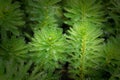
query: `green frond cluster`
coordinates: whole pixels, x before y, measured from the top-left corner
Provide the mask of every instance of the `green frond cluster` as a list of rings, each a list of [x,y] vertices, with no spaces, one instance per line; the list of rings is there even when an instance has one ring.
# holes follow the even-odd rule
[[[103,64],[104,67],[103,67],[105,71],[109,72],[111,76],[110,79],[111,80],[116,80],[116,78],[119,78],[120,80],[120,75],[119,77],[120,73],[120,48],[119,50],[120,46],[120,43],[119,45],[120,41],[120,36],[116,36],[116,38],[113,37],[109,39],[105,45],[104,46],[103,52],[104,50],[103,55],[103,60],[105,60],[101,62],[105,62]]]
[[[120,40],[120,0],[0,0],[0,80],[120,80]]]
[[[89,75],[90,71],[91,71],[95,72],[94,71],[98,66],[99,68],[99,58],[101,54],[100,55],[101,44],[103,41],[103,39],[97,37],[100,37],[102,35],[102,31],[98,28],[94,27],[95,25],[85,23],[83,24],[77,24],[67,32],[69,32],[69,35],[67,36],[68,40],[70,53],[68,54],[70,58],[69,57],[70,65],[70,69],[69,71],[71,75],[70,77],[72,77],[77,80],[86,80],[84,79],[86,75]]]
[[[29,17],[30,21],[35,22],[33,23],[37,23],[35,24],[39,26],[36,28],[39,28],[47,26],[55,26],[53,27],[57,26],[57,16],[60,16],[56,14],[59,12],[60,8],[60,7],[56,4],[62,0],[27,0],[26,4],[28,4],[27,8],[26,6],[27,12],[28,14],[29,12]]]
[[[119,35],[120,31],[120,25],[119,27],[120,23],[120,0],[111,0],[111,3],[112,7],[109,7],[109,13],[111,19],[112,17],[113,21],[114,19],[115,25],[114,27],[116,31]]]
[[[20,4],[18,2],[14,2],[13,4],[12,0],[0,0],[0,25],[1,35],[3,30],[12,32],[13,34],[17,35],[19,31],[18,32],[18,27],[20,27],[24,25],[23,16],[22,18],[23,14],[22,11],[20,9]]]
[[[105,15],[106,21],[104,25],[104,31],[105,35],[103,36],[108,36],[112,35],[116,36],[116,35],[120,34],[120,25],[119,27],[120,23],[120,0],[106,0],[106,2],[103,1],[105,12],[106,10],[106,17]]]
[[[66,47],[65,42],[65,38],[62,34],[62,30],[60,28],[52,27],[54,28],[49,27],[45,27],[40,30],[42,31],[37,30],[39,31],[35,31],[34,36],[34,38],[32,38],[32,42],[30,42],[31,47],[30,50],[32,52],[31,55],[35,56],[36,61],[40,63],[42,65],[46,65],[44,66],[48,68],[47,69],[58,67],[58,62],[64,60],[65,54],[64,56],[65,45]]]
[[[101,1],[97,0],[66,0],[65,7],[65,11],[66,9],[67,13],[65,13],[65,16],[71,20],[66,21],[65,23],[69,24],[70,25],[74,24],[78,22],[89,22],[97,24],[99,24],[100,26],[101,22],[102,22],[106,19],[103,18],[104,14],[104,11],[102,10],[103,8],[101,4]]]
[[[12,36],[12,37],[6,40],[1,43],[0,44],[0,56],[2,56],[2,58],[7,59],[14,58],[18,59],[22,59],[25,58],[28,51],[27,45],[26,44],[24,40],[24,38],[20,37],[18,38],[14,36]]]
[[[21,61],[18,65],[14,60],[11,59],[10,61],[6,61],[0,60],[0,79],[3,80],[26,80],[26,78],[28,74],[27,72],[30,66],[30,64],[29,62],[26,66],[23,61],[22,63]]]
[[[98,76],[100,67],[101,56],[102,54],[100,53],[102,48],[102,44],[104,40],[101,38],[103,31],[102,33],[101,27],[103,27],[101,23],[106,20],[103,18],[104,14],[103,7],[101,1],[93,0],[68,0],[64,3],[67,3],[67,5],[65,5],[65,9],[67,12],[65,13],[65,17],[69,19],[64,23],[71,25],[73,27],[68,30],[67,41],[69,45],[68,48],[68,56],[70,57],[68,60],[70,66],[69,67],[69,71],[70,77],[76,80],[96,79],[97,79],[96,76]],[[95,73],[97,74],[94,74]]]
[[[31,72],[30,74],[29,71],[30,67],[31,69],[32,63],[33,62],[28,62],[27,65],[24,61],[20,61],[16,63],[17,62],[13,60],[15,59],[11,59],[10,61],[6,61],[0,60],[0,80],[57,80],[55,76],[51,77],[53,75],[49,73],[49,74],[43,71],[41,71],[40,67],[37,65],[35,66]]]

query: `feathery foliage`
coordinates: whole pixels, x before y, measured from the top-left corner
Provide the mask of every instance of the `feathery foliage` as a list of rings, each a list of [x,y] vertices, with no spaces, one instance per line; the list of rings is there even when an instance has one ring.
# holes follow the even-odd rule
[[[48,69],[52,69],[53,67],[53,70],[58,67],[59,63],[57,62],[61,61],[60,62],[64,60],[65,54],[64,56],[65,44],[65,38],[62,34],[62,30],[60,28],[52,27],[54,28],[49,27],[45,27],[40,30],[42,31],[37,30],[39,31],[35,31],[34,36],[34,38],[32,38],[32,42],[30,44],[31,46],[30,51],[32,52],[31,55],[34,56],[35,56],[35,58],[36,62],[37,62],[44,66],[44,68]]]
[[[83,21],[88,22],[89,22],[93,23],[98,24],[100,25],[102,21],[103,22],[104,21],[103,14],[104,16],[104,11],[102,9],[101,1],[97,0],[64,0],[66,1],[65,6],[65,11],[66,9],[67,13],[65,13],[65,16],[69,19],[71,19],[65,22],[66,23],[70,25],[72,25],[77,22],[85,22]]]
[[[120,80],[120,40],[120,36],[118,36],[120,32],[120,0],[0,0],[0,80],[72,80],[70,79],[77,80]]]
[[[103,8],[101,2],[102,1],[92,0],[69,0],[66,1],[67,5],[66,4],[65,9],[67,12],[65,13],[65,17],[66,17],[70,20],[65,21],[65,23],[70,25],[74,27],[69,29],[69,35],[67,37],[69,45],[69,54],[68,54],[70,58],[68,60],[70,64],[69,71],[70,75],[71,73],[70,77],[74,78],[76,80],[82,80],[91,79],[96,76],[97,70],[99,69],[100,61],[100,59],[99,59],[101,56],[100,52],[103,40],[104,39],[99,38],[102,34],[102,30],[100,28],[102,23],[105,19],[103,18],[104,14]],[[92,73],[92,77],[91,75]]]
[[[1,35],[2,35],[6,34],[2,32],[5,31],[5,32],[8,31],[12,32],[14,35],[18,35],[19,33],[18,27],[20,27],[24,25],[23,16],[22,18],[23,14],[22,11],[20,9],[20,4],[18,2],[14,2],[13,4],[12,0],[0,0],[0,25]]]
[[[115,23],[114,28],[117,34],[119,34],[120,32],[120,0],[111,0],[110,2],[112,6],[110,7],[109,8],[109,12],[110,18],[112,18],[113,19]]]
[[[56,4],[62,0],[27,0],[26,3],[28,6],[26,6],[27,13],[30,13],[28,14],[29,16],[30,21],[34,22],[32,23],[38,23],[35,25],[39,25],[35,28],[39,28],[47,26],[55,26],[53,27],[57,26],[57,21],[56,17],[58,16],[58,17],[60,16],[56,14],[58,13],[60,9],[58,5]]]
[[[31,68],[32,64],[32,62],[31,61],[27,63],[25,61],[21,61],[17,62],[13,60],[15,59],[11,59],[10,61],[5,61],[1,59],[0,62],[0,80],[57,80],[55,76],[52,76],[52,74],[45,73],[44,71],[41,71],[40,67],[38,65],[34,66],[32,71],[31,72],[30,74],[29,72]]]
[[[26,44],[24,40],[24,38],[20,37],[16,38],[18,37],[13,36],[12,37],[6,40],[1,43],[0,44],[0,56],[5,59],[15,58],[18,59],[22,59],[28,57],[26,55],[28,51],[27,45]]]
[[[28,80],[26,79],[28,75],[28,73],[27,72],[30,67],[31,63],[29,63],[25,65],[24,62],[20,61],[19,64],[14,61],[14,59],[12,59],[9,61],[5,61],[1,59],[0,62],[0,80]]]
[[[101,36],[102,32],[99,28],[94,27],[94,25],[86,23],[82,24],[77,24],[72,28],[70,28],[69,33],[70,35],[67,36],[68,40],[70,53],[68,54],[70,58],[69,59],[70,66],[69,71],[71,73],[71,77],[72,77],[77,80],[85,80],[85,76],[91,72],[89,71],[96,69],[96,67],[99,67],[99,59],[100,55],[99,51],[101,47],[101,43],[103,42],[103,39],[97,38]]]
[[[116,78],[120,79],[120,48],[119,50],[120,46],[120,43],[119,45],[120,41],[120,36],[116,36],[116,38],[112,37],[113,38],[108,39],[107,43],[104,45],[103,50],[103,60],[101,60],[103,64],[103,70],[105,70],[105,71],[110,73],[111,77],[110,76],[110,80],[116,80]]]
[[[107,37],[111,37],[111,35],[115,35],[114,36],[119,34],[120,32],[120,25],[119,27],[120,23],[120,0],[107,0],[104,2],[103,0],[103,4],[105,5],[103,5],[106,12],[106,15],[105,13],[106,16],[105,15],[106,20],[105,24],[104,25],[104,34],[105,32],[104,36]]]

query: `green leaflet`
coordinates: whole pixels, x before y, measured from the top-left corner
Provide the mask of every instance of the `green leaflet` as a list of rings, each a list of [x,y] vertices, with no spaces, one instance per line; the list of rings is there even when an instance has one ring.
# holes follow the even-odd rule
[[[71,73],[70,77],[74,78],[76,80],[85,80],[85,76],[89,75],[92,73],[90,72],[95,72],[95,71],[99,65],[99,57],[101,56],[100,52],[101,48],[101,44],[103,41],[103,39],[97,37],[100,37],[102,34],[102,30],[101,32],[100,28],[97,28],[96,25],[93,25],[88,23],[84,23],[82,24],[75,24],[75,26],[68,31],[69,33],[68,37],[67,35],[69,46],[68,50],[69,49],[70,50],[69,54],[68,54],[70,58],[68,60],[70,64],[69,71],[70,75]],[[92,74],[93,76],[95,75],[93,74]]]
[[[6,40],[1,43],[0,44],[0,54],[1,58],[8,59],[15,58],[16,59],[20,59],[27,58],[27,55],[26,57],[28,50],[27,46],[24,40],[24,38],[20,37],[18,38],[14,36],[12,36],[12,37]]]
[[[97,0],[65,0],[64,6],[65,4],[65,10],[68,11],[64,14],[66,18],[67,17],[69,19],[71,19],[64,22],[70,25],[72,25],[76,23],[77,22],[85,22],[83,21],[88,22],[94,23],[97,24],[99,24],[100,26],[101,22],[102,22],[106,19],[103,18],[104,14],[104,11],[102,9],[101,1]]]
[[[20,7],[19,3],[17,2],[12,3],[12,0],[0,0],[0,25],[1,35],[3,35],[5,34],[1,31],[5,30],[3,31],[9,31],[16,35],[18,35],[19,34],[18,27],[20,27],[24,25],[23,16],[22,18],[23,14],[22,11],[19,9]]]
[[[65,55],[64,55],[66,44],[65,46],[66,42],[65,44],[65,38],[62,34],[62,30],[60,28],[52,27],[45,27],[41,29],[41,31],[39,30],[34,32],[34,38],[32,38],[32,42],[30,42],[30,46],[29,50],[31,51],[31,56],[34,56],[35,58],[34,60],[39,63],[43,66],[44,66],[44,68],[48,70],[48,69],[53,70],[59,66],[58,62],[64,61]]]

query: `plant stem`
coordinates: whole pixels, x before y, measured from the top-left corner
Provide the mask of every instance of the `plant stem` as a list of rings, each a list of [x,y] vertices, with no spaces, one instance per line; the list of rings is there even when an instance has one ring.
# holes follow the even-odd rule
[[[85,80],[84,77],[85,79],[84,74],[85,65],[84,67],[85,62],[85,47],[86,49],[85,43],[85,39],[84,37],[82,41],[82,44],[81,53],[82,51],[81,56],[81,67],[80,71],[81,69],[80,78],[81,76],[80,80]]]

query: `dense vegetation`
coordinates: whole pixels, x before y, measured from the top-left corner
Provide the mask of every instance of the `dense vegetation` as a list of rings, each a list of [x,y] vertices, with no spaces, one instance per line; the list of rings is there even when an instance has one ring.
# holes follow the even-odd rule
[[[120,80],[120,0],[0,0],[0,80]]]

